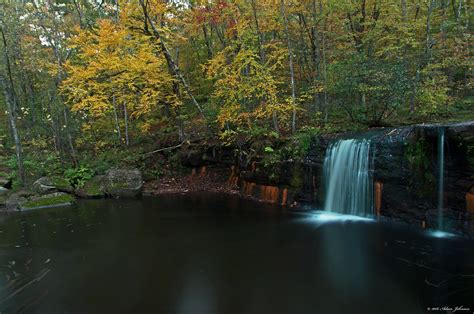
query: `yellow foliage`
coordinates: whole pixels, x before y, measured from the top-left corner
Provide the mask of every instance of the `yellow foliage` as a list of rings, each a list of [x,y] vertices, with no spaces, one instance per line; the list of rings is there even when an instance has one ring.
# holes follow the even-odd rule
[[[76,35],[71,38],[69,44],[77,50],[76,58],[66,61],[65,68],[69,76],[62,82],[61,91],[73,111],[81,112],[95,118],[103,117],[114,111],[114,102],[117,109],[126,104],[129,117],[134,118],[149,114],[154,108],[165,102],[172,106],[176,106],[181,103],[173,97],[172,87],[174,79],[167,70],[166,62],[149,37],[131,30],[126,25],[134,25],[128,21],[131,14],[138,14],[138,7],[134,4],[127,5],[124,1],[120,17],[121,21],[117,23],[109,19],[98,20],[96,27],[90,30],[76,28]],[[155,5],[152,10],[160,10],[159,6]]]

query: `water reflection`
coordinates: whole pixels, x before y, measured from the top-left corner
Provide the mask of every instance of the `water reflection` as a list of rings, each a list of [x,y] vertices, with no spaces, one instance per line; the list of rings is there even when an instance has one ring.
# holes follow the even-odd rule
[[[192,269],[193,270],[184,273],[183,281],[184,285],[180,294],[176,308],[177,308],[177,313],[181,314],[196,313],[218,313],[217,308],[216,292],[212,283],[208,275],[201,270],[197,269]]]
[[[0,225],[0,313],[12,313],[21,311],[46,313],[69,312],[235,313],[358,313],[418,313],[430,305],[470,301],[466,288],[472,286],[468,278],[457,275],[474,273],[474,253],[471,249],[473,242],[461,238],[433,239],[424,232],[382,224],[368,218],[313,212],[308,215],[297,214],[226,196],[200,194],[164,196],[139,200],[103,200],[79,201],[74,207],[26,212],[10,216]]]
[[[371,267],[367,258],[367,240],[358,232],[351,232],[351,237],[348,237],[341,228],[319,228],[321,239],[321,246],[319,252],[323,269],[324,276],[327,277],[333,288],[342,295],[352,294],[360,297],[367,293],[367,285],[371,278],[369,271]]]
[[[427,230],[427,234],[432,237],[437,238],[453,238],[457,237],[457,235],[450,233],[439,230]]]

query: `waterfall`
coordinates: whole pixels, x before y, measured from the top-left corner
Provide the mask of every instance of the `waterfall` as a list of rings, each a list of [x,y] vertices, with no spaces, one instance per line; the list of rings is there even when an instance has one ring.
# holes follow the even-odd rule
[[[440,127],[438,130],[438,168],[439,166],[438,173],[438,194],[437,204],[438,214],[438,229],[443,231],[443,204],[444,182],[444,139],[445,135],[444,128]]]
[[[346,214],[364,216],[373,215],[373,186],[372,177],[370,173],[370,162],[369,157],[370,145],[370,141],[365,139],[349,139],[347,140],[339,140],[328,147],[324,163],[324,177],[326,192],[326,196],[324,210]]]

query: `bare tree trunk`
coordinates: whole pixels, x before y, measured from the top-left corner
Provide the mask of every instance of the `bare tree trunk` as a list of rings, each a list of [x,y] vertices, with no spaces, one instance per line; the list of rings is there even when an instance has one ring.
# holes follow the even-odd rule
[[[431,16],[434,8],[435,0],[431,0],[430,3],[427,15],[426,30],[426,49],[425,53],[427,61],[427,63],[429,63],[431,58],[431,48],[433,44],[433,39],[431,33]]]
[[[124,101],[123,106],[124,113],[125,131],[126,146],[129,146],[129,140],[128,123],[128,113],[127,108],[126,101]]]
[[[211,42],[210,39],[208,35],[207,28],[204,22],[202,26],[204,36],[207,49],[208,60],[209,59],[211,59],[213,55],[212,50]]]
[[[121,142],[121,132],[119,123],[118,118],[116,103],[116,98],[114,94],[112,97],[113,111],[114,115],[115,127],[117,132],[119,143]]]
[[[425,48],[424,53],[421,54],[420,60],[418,64],[415,77],[412,88],[412,93],[410,103],[410,112],[413,113],[415,112],[415,106],[414,106],[417,90],[418,85],[420,81],[420,71],[425,65],[430,63],[431,59],[431,50],[433,43],[433,39],[431,33],[431,17],[435,4],[435,0],[430,0],[430,2],[427,14],[426,27]]]
[[[408,48],[406,44],[404,44],[403,47],[402,54],[403,62],[407,77],[408,75],[409,77],[410,63],[407,56]],[[402,23],[404,27],[407,27],[407,4],[406,0],[401,0],[401,5]],[[414,111],[413,105],[411,99],[409,102],[410,111],[411,113],[413,109]],[[405,107],[408,104],[404,103]],[[404,99],[405,103],[407,101]]]
[[[407,5],[406,0],[401,0],[401,5],[402,17],[402,21],[405,22],[406,22],[407,10]]]
[[[23,159],[21,142],[19,134],[16,123],[14,108],[18,105],[15,105],[16,99],[14,88],[14,83],[13,83],[11,67],[8,51],[8,47],[4,31],[2,27],[0,27],[0,31],[2,36],[4,55],[8,77],[8,79],[4,77],[2,73],[0,73],[0,83],[3,87],[8,114],[9,122],[15,144],[15,148],[18,170],[18,176],[22,186],[25,182],[25,176],[23,164]]]
[[[458,8],[457,13],[457,21],[459,21],[461,17],[462,6],[463,0],[459,0]]]
[[[53,101],[55,96],[53,90],[52,93],[49,99],[48,105],[49,115],[51,122],[51,128],[53,141],[56,154],[61,155],[60,150],[61,145],[60,141],[60,137],[58,134],[58,128],[55,122],[53,111],[51,104]]]
[[[323,70],[324,92],[323,98],[324,112],[324,122],[327,123],[328,119],[328,110],[329,104],[328,104],[327,83],[327,69],[326,46],[326,41],[325,33],[327,25],[324,21],[324,28],[322,34],[321,32],[322,50],[321,54]],[[320,3],[320,14],[322,15],[323,10],[322,1]]]
[[[276,133],[279,134],[279,129],[277,116],[275,111],[273,111],[272,114],[272,119],[274,127]]]
[[[84,25],[83,20],[84,20],[82,12],[79,6],[79,5],[76,0],[73,0],[74,5],[77,13],[78,13],[79,19],[79,23],[81,28],[84,28]]]
[[[252,0],[251,3],[252,10],[254,18],[255,25],[257,34],[258,42],[258,46],[260,58],[262,63],[264,63],[266,58],[265,57],[265,53],[263,49],[263,44],[264,40],[263,39],[263,35],[260,29],[257,13],[255,0]]]
[[[9,90],[8,85],[5,78],[0,73],[0,82],[3,87],[7,109],[8,119],[9,117],[9,122],[13,137],[15,145],[15,150],[17,162],[18,171],[18,175],[21,185],[23,185],[25,181],[25,177],[23,163],[22,148],[19,134],[16,123],[16,119],[13,110],[13,104],[12,106],[13,101],[11,93]]]
[[[292,94],[292,105],[296,107],[296,98],[295,81],[294,76],[293,59],[291,45],[290,36],[289,32],[288,21],[285,10],[285,5],[284,0],[281,0],[281,13],[283,17],[284,21],[285,30],[286,34],[287,44],[289,55],[290,78]],[[292,133],[295,133],[296,129],[296,108],[294,108],[292,114]]]
[[[78,163],[74,146],[72,137],[70,131],[69,133],[69,128],[68,115],[66,106],[63,106],[63,112],[66,130],[68,141],[69,146],[73,163],[76,168],[78,164]]]
[[[175,116],[174,118],[176,122],[178,129],[178,136],[180,141],[184,141],[185,140],[187,136],[184,128],[184,124],[182,119],[180,115],[180,111],[178,106],[174,111]],[[180,86],[178,82],[173,82],[173,90],[176,96],[176,97],[181,98]],[[179,50],[177,47],[175,55],[178,63],[179,61]],[[170,112],[171,114],[171,110],[170,108]]]

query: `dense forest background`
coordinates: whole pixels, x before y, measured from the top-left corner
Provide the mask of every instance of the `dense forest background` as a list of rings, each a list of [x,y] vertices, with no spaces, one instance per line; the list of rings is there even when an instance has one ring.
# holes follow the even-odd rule
[[[71,177],[86,177],[118,164],[132,164],[143,169],[149,177],[162,175],[162,165],[148,166],[147,161],[159,148],[173,161],[173,148],[189,142],[206,141],[246,148],[248,154],[266,154],[270,160],[300,156],[307,149],[308,137],[317,134],[412,123],[456,121],[474,119],[471,21],[469,0],[222,0],[217,1],[115,0],[0,0],[0,171],[2,175],[14,177],[16,186],[41,175],[62,174]]]

